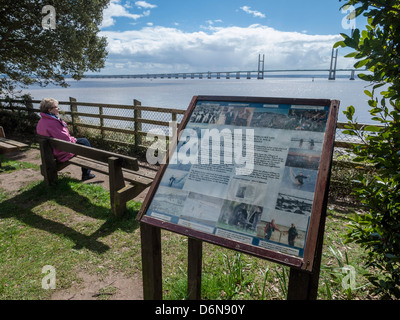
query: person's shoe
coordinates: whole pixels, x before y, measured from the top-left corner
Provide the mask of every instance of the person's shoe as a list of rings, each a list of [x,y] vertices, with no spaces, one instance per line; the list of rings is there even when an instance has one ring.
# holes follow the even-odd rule
[[[82,176],[82,181],[85,181],[91,179],[95,177],[95,175],[90,173],[91,174],[83,175]]]

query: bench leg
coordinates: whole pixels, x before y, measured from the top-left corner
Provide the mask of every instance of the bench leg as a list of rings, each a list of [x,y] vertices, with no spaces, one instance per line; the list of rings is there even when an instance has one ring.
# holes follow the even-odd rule
[[[126,210],[126,200],[122,199],[118,195],[118,191],[124,188],[125,186],[122,170],[121,160],[116,157],[108,157],[109,171],[110,197],[111,207],[111,211],[114,216],[121,216]]]
[[[56,184],[58,178],[57,171],[56,161],[54,158],[52,149],[49,143],[46,139],[41,139],[39,140],[41,159],[41,173],[44,177],[44,180],[47,185],[51,185]]]

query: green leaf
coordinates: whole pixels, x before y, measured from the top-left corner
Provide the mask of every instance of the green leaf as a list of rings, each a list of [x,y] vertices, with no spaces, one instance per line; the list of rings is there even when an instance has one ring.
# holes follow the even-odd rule
[[[363,74],[359,74],[358,77],[363,80],[366,81],[370,82],[373,81],[373,76],[371,75]]]
[[[359,61],[355,63],[354,67],[358,69],[359,68],[360,68],[366,65],[370,60],[371,59],[366,59]]]
[[[354,131],[350,130],[343,130],[343,132],[342,133],[346,135],[350,135],[355,136],[358,134]]]
[[[374,90],[383,86],[387,84],[385,83],[380,83],[373,86],[373,88]]]
[[[347,35],[348,34],[343,33],[340,33],[341,36],[345,39],[351,38]]]
[[[339,46],[342,47],[346,47],[346,43],[345,45],[344,41],[339,41],[335,43],[333,47],[334,48],[338,48]]]
[[[345,54],[345,58],[351,58],[356,56],[360,53],[356,51],[351,53],[350,53],[346,55]]]
[[[356,28],[353,33],[353,38],[354,42],[358,43],[360,39],[360,30],[357,28]]]
[[[373,126],[366,126],[365,128],[364,126],[364,131],[375,132],[379,132],[383,129],[381,127]]]
[[[347,109],[347,114],[354,115],[355,111],[355,110],[354,106],[349,106]]]
[[[364,93],[371,98],[373,98],[373,95],[370,91],[366,90],[365,89]]]

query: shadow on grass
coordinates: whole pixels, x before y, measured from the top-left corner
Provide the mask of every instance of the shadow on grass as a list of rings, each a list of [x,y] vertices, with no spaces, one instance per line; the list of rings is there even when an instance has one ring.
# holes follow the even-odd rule
[[[103,253],[110,249],[109,246],[99,241],[98,238],[106,236],[119,229],[129,233],[140,227],[135,218],[139,209],[129,208],[124,216],[119,218],[112,216],[108,201],[108,206],[95,204],[99,202],[107,203],[108,192],[100,187],[94,187],[81,184],[84,189],[82,192],[73,190],[72,186],[80,182],[70,178],[60,178],[56,186],[48,186],[43,182],[38,184],[15,196],[0,203],[0,219],[7,218],[14,218],[31,227],[68,238],[75,243],[74,249],[86,248],[94,252]],[[47,214],[48,217],[35,213],[34,208],[43,204],[48,201],[52,201],[61,206],[67,207],[72,210],[71,214],[82,215],[100,220],[104,220],[104,222],[95,232],[90,235],[86,235],[60,222],[52,220],[51,214]],[[88,196],[83,195],[85,192],[90,194],[91,201]],[[66,214],[62,212],[58,212],[53,215]],[[71,217],[72,221],[78,217]]]
[[[16,170],[16,168],[10,165],[5,165],[6,162],[8,162],[8,158],[4,156],[6,155],[0,154],[0,172],[7,172]]]

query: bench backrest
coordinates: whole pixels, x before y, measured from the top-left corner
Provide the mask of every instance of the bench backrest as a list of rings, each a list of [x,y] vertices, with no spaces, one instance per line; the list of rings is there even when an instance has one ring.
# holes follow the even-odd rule
[[[60,150],[94,160],[106,163],[107,165],[109,157],[114,157],[119,158],[122,162],[122,166],[127,169],[138,171],[139,169],[138,162],[136,158],[131,157],[115,153],[81,145],[69,142],[62,140],[38,135],[39,143],[48,142],[51,148]]]

